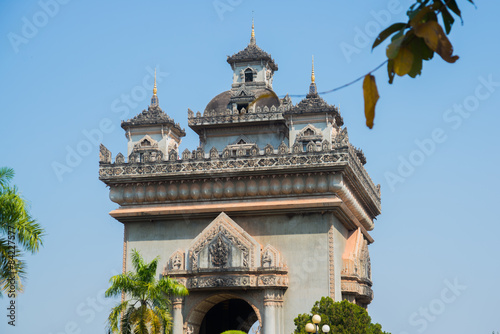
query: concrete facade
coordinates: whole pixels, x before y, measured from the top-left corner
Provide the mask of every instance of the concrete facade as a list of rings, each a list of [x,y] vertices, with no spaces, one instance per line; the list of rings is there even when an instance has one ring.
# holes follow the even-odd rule
[[[210,326],[229,305],[249,305],[251,311],[243,313],[237,328],[247,331],[257,319],[264,334],[291,333],[294,329],[293,319],[300,313],[308,312],[314,303],[323,296],[329,296],[338,301],[345,299],[366,307],[373,297],[368,246],[373,240],[368,232],[374,228],[373,220],[380,212],[380,187],[374,185],[363,166],[366,161],[362,152],[351,145],[337,107],[327,104],[317,93],[313,75],[309,93],[299,104],[293,105],[289,97],[279,99],[272,90],[272,78],[278,67],[273,59],[256,45],[253,32],[248,47],[227,59],[234,72],[230,89],[211,100],[203,113],[188,111],[189,126],[200,136],[200,146],[192,151],[187,149],[179,155],[177,147],[184,132],[159,108],[156,90],[150,107],[135,118],[121,124],[129,137],[128,161],[119,152],[113,163],[111,153],[101,144],[100,159],[100,179],[109,186],[111,200],[120,206],[109,214],[124,224],[124,272],[130,268],[130,251],[137,248],[147,261],[159,255],[162,263],[158,276],[168,275],[186,286],[190,292],[189,297],[173,299],[173,334],[212,334]]]

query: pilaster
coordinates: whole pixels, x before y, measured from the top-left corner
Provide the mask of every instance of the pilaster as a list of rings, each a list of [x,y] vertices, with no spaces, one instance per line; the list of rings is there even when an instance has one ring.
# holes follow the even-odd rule
[[[183,317],[182,313],[183,305],[183,298],[181,297],[174,297],[172,301],[172,306],[173,312],[172,310],[173,323],[172,334],[183,334]]]

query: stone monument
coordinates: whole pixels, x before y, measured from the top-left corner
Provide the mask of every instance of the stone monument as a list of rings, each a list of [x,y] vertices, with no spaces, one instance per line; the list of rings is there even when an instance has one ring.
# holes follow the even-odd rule
[[[264,334],[287,334],[294,331],[293,319],[300,313],[308,312],[316,300],[327,295],[338,301],[345,299],[367,308],[373,297],[368,245],[374,241],[368,232],[374,228],[373,220],[380,212],[380,187],[374,184],[364,168],[366,161],[362,151],[351,145],[338,107],[327,104],[317,91],[313,64],[309,94],[295,106],[289,96],[279,98],[273,90],[273,77],[278,68],[274,59],[257,45],[252,23],[251,41],[245,49],[226,58],[233,71],[231,88],[213,98],[202,113],[188,110],[188,125],[200,138],[198,149],[178,152],[185,131],[160,108],[155,84],[150,106],[135,117],[122,123],[128,142],[127,159],[119,152],[112,163],[112,153],[101,144],[99,177],[110,189],[110,199],[120,206],[109,214],[124,225],[123,271],[130,269],[130,251],[137,248],[147,261],[159,255],[163,266],[158,275],[168,275],[186,286],[190,296],[173,299],[173,334],[217,334],[228,329],[248,330],[258,321]]]

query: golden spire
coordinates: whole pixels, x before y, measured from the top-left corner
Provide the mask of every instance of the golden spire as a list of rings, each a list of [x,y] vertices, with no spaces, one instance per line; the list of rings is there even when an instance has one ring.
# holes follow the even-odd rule
[[[151,99],[151,103],[150,106],[153,107],[158,107],[159,105],[159,103],[158,98],[156,94],[157,94],[156,76],[156,69],[155,67],[154,85],[153,91],[153,95]]]
[[[309,94],[306,96],[313,96],[317,95],[317,89],[315,81],[314,64],[314,56],[312,56],[312,66],[311,79],[311,83],[309,87]]]
[[[157,93],[156,78],[156,67],[155,70],[154,83],[153,94],[156,95]]]
[[[256,44],[255,37],[254,24],[254,20],[252,16],[252,26],[251,37],[250,44],[254,45]]]
[[[314,66],[314,56],[312,56],[312,66],[311,81],[313,83],[315,83],[315,79]]]

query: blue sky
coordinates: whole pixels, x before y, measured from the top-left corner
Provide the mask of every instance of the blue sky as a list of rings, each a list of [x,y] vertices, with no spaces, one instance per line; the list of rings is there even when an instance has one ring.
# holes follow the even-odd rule
[[[382,27],[403,19],[410,1],[261,1],[239,0],[193,1],[0,1],[0,86],[1,134],[0,164],[16,170],[14,182],[31,204],[31,212],[47,231],[44,248],[35,257],[28,256],[29,276],[24,293],[17,301],[18,311],[15,329],[7,325],[6,312],[7,298],[0,299],[0,333],[103,333],[111,301],[101,299],[110,277],[122,269],[123,226],[107,214],[117,206],[109,200],[107,187],[98,180],[98,142],[102,142],[115,154],[126,151],[126,140],[119,121],[132,117],[148,106],[152,90],[152,71],[157,67],[159,105],[188,131],[180,149],[197,147],[199,139],[187,126],[187,108],[202,112],[212,97],[230,88],[232,72],[225,58],[248,45],[252,14],[254,10],[257,44],[272,55],[280,67],[272,83],[277,94],[307,94],[310,77],[310,58],[315,55],[317,90],[324,91],[342,85],[373,69],[384,60],[384,45],[371,53],[369,46]],[[498,239],[500,224],[493,208],[498,205],[500,180],[498,172],[500,77],[497,17],[500,7],[497,1],[477,1],[477,9],[464,0],[457,1],[463,10],[464,26],[458,20],[450,37],[460,60],[450,65],[438,57],[424,64],[423,75],[416,79],[398,78],[389,86],[384,67],[375,73],[381,97],[377,106],[374,130],[365,127],[361,82],[323,97],[331,104],[339,105],[352,143],[363,149],[368,161],[365,166],[375,183],[382,184],[382,214],[377,218],[371,254],[375,297],[368,310],[374,320],[394,334],[433,333],[489,333],[500,330],[498,278],[500,274]]]

